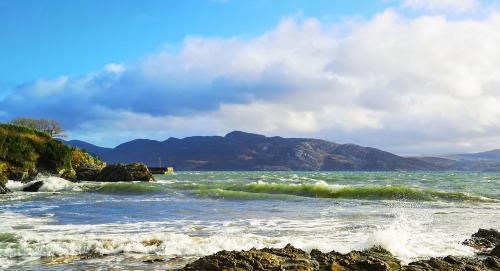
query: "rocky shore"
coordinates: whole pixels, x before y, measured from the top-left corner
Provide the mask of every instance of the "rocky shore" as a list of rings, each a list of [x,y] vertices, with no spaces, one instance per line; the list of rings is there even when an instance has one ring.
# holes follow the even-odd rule
[[[376,247],[363,251],[354,251],[344,254],[333,251],[328,253],[324,253],[318,250],[313,250],[309,253],[294,247],[290,244],[283,248],[252,249],[248,251],[221,251],[215,254],[201,258],[185,266],[180,271],[278,271],[288,270],[309,271],[427,271],[435,270],[440,271],[500,271],[500,231],[481,229],[470,238],[464,241],[464,244],[476,248],[478,255],[474,257],[461,257],[449,256],[416,261],[404,265],[388,251],[380,247]]]

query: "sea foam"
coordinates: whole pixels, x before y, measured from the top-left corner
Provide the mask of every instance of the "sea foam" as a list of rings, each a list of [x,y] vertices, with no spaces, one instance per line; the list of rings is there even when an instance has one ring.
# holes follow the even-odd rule
[[[53,176],[37,176],[34,180],[27,183],[24,183],[16,181],[10,180],[7,182],[6,187],[12,191],[22,191],[24,188],[29,186],[38,181],[43,181],[43,185],[40,187],[39,192],[47,192],[70,191],[81,191],[80,187],[76,184],[59,177]]]

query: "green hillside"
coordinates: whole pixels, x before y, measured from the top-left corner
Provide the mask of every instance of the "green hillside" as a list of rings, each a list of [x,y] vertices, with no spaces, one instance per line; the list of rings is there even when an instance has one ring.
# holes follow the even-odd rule
[[[55,174],[70,180],[75,178],[75,168],[84,165],[95,165],[102,167],[103,163],[98,159],[79,149],[66,146],[65,144],[51,137],[49,134],[25,127],[9,124],[0,124],[0,184],[4,184],[9,179],[24,181],[28,180],[41,173]]]

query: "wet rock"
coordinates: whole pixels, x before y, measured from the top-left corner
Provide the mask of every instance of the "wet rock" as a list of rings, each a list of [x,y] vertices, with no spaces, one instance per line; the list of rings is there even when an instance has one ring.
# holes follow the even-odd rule
[[[478,232],[474,233],[471,238],[464,241],[463,244],[477,249],[480,253],[484,253],[488,254],[488,252],[496,246],[500,244],[500,231],[493,229],[479,229]]]
[[[99,159],[82,150],[76,148],[72,150],[72,156],[71,163],[73,168],[75,172],[75,179],[81,181],[94,181],[99,173],[106,165]]]
[[[101,170],[102,169],[98,166],[87,165],[79,167],[76,171],[76,179],[80,181],[95,181]]]
[[[500,259],[500,243],[499,245],[496,245],[495,249],[494,247],[490,254],[492,256],[499,257]]]
[[[424,260],[413,262],[406,266],[401,269],[401,271],[496,271],[500,270],[500,265],[498,261],[492,257],[482,259],[459,257],[447,256],[442,258],[432,258],[428,260]]]
[[[160,246],[163,242],[163,241],[158,239],[152,238],[154,239],[150,239],[141,241],[141,245],[142,244],[145,246]]]
[[[148,257],[143,259],[142,262],[144,263],[151,264],[160,262],[164,262],[167,260],[161,257],[155,256],[157,257]]]
[[[42,262],[49,265],[56,265],[72,263],[77,261],[101,258],[103,257],[103,255],[95,253],[87,253],[89,254],[76,255],[56,256],[46,257],[42,257]]]
[[[274,248],[256,249],[252,249],[248,251],[222,251],[210,256],[201,258],[181,269],[185,271],[197,270],[202,271],[206,270],[247,271],[262,271],[266,270],[273,271],[291,270],[314,271],[359,271],[363,270],[368,271],[383,271],[398,270],[401,266],[399,261],[387,251],[380,248],[376,248],[362,252],[354,251],[347,254],[341,254],[334,251],[327,253],[323,253],[318,250],[313,250],[310,254],[302,250],[295,248],[289,244],[285,248],[279,249]]]
[[[33,183],[23,188],[24,193],[25,192],[38,192],[38,191],[43,185],[44,184],[43,181],[38,181]]]
[[[401,262],[388,251],[380,247],[375,247],[364,251],[353,251],[346,254],[342,254],[334,251],[327,253],[323,253],[318,250],[311,250],[311,257],[319,263],[319,269],[314,270],[329,270],[355,271],[360,270],[379,271],[398,270],[401,266]]]
[[[185,266],[181,271],[215,271],[219,270],[230,271],[282,271],[286,270],[329,271],[454,271],[500,271],[500,247],[497,230],[487,230],[481,229],[465,242],[479,248],[489,248],[496,243],[489,256],[473,257],[459,257],[451,256],[432,258],[413,262],[405,266],[388,251],[380,247],[376,247],[363,251],[352,251],[346,254],[342,254],[334,251],[327,253],[314,249],[309,253],[289,245],[280,249],[272,248],[258,249],[252,249],[248,251],[221,251],[215,254],[201,258]]]
[[[122,182],[137,181],[146,182],[155,181],[153,176],[145,165],[141,163],[126,164],[128,165],[121,164],[113,165],[109,165],[103,168],[95,178],[96,181],[107,182],[115,182],[124,181]]]

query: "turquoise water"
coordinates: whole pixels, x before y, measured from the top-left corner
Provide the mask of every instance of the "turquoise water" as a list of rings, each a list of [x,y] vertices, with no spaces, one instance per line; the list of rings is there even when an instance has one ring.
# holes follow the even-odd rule
[[[450,254],[471,255],[473,251],[459,243],[480,228],[500,228],[500,174],[492,173],[348,172],[181,172],[171,176],[157,175],[157,183],[71,183],[55,177],[41,177],[45,182],[41,192],[32,194],[20,192],[0,196],[0,269],[9,270],[31,269],[36,270],[110,270],[142,270],[173,269],[195,259],[224,249],[233,250],[268,247],[281,247],[289,243],[306,250],[317,248],[324,251],[336,250],[341,252],[381,245],[406,262],[416,259]],[[14,190],[22,190],[22,184],[9,181],[8,186]],[[142,261],[153,258],[162,258],[162,262],[146,263]]]

